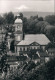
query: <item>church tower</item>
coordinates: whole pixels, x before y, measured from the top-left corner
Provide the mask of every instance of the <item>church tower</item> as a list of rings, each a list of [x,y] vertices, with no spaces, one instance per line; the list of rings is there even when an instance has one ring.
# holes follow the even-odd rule
[[[15,41],[16,43],[20,42],[23,38],[23,23],[21,19],[20,20],[20,15],[18,13],[17,18],[18,19],[16,19],[14,24],[15,26]]]

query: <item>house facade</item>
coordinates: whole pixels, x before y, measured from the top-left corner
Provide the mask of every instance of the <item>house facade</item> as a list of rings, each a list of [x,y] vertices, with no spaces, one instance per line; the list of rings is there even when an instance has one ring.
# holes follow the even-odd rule
[[[25,35],[25,36],[24,40],[23,40],[16,45],[16,53],[19,55],[23,53],[24,54],[31,52],[29,51],[32,50],[36,50],[37,51],[41,49],[41,50],[45,51],[45,49],[46,45],[50,42],[48,38],[43,34],[34,34],[36,35],[30,34],[32,35]]]

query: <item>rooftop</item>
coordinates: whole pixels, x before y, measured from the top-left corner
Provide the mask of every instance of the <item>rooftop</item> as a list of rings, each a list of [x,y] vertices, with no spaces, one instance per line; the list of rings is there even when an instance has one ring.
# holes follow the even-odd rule
[[[46,45],[51,41],[43,34],[28,34],[27,36],[26,34],[24,40],[23,40],[19,43],[16,45],[29,45],[34,42],[35,42],[41,45]]]

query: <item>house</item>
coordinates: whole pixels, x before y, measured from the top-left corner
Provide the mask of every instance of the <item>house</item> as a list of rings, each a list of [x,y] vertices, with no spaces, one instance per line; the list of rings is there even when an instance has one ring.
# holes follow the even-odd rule
[[[50,60],[49,56],[45,51],[39,50],[31,50],[29,54],[28,55],[29,59],[30,57],[33,62],[34,60],[34,63],[40,62],[38,63],[42,62],[40,63],[44,62],[48,62]]]
[[[48,54],[51,58],[55,57],[55,48],[49,48],[47,52]]]
[[[32,53],[28,54],[29,57],[36,65],[38,61],[40,64],[40,56],[39,58],[38,54],[34,53],[33,54]]]
[[[50,59],[49,55],[44,51],[38,51],[39,56],[40,58],[40,62],[48,62]],[[37,53],[36,52],[36,54],[37,54]]]
[[[43,34],[34,34],[36,35],[32,34],[28,34],[27,36],[26,34],[24,40],[20,41],[16,46],[16,52],[19,56],[21,53],[25,53],[23,54],[31,52],[29,51],[31,50],[35,49],[33,50],[37,49],[35,50],[42,49],[44,51],[47,44],[50,42],[48,38]]]
[[[14,56],[10,55],[7,55],[7,62],[9,66],[10,70],[15,71],[13,70],[17,69],[18,64],[17,57],[13,55]]]
[[[19,65],[22,64],[23,64],[23,62],[27,60],[27,57],[22,55],[23,56],[11,55],[7,55],[7,62],[9,66],[11,72],[12,69],[12,71],[16,70]]]

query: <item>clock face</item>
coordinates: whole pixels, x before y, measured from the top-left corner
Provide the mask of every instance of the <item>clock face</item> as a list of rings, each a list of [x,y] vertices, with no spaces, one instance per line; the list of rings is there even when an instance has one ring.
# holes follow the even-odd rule
[[[20,30],[20,28],[21,27],[17,26],[17,30]]]

